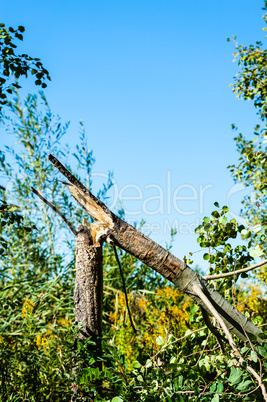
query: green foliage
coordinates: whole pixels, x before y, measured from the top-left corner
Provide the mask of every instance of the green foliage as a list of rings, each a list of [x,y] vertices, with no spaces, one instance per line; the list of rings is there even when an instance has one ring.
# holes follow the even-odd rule
[[[44,94],[28,96],[23,104],[18,97],[8,107],[7,113],[2,113],[2,126],[8,135],[14,136],[18,148],[7,147],[1,153],[1,168],[5,185],[1,187],[2,199],[0,209],[0,247],[1,253],[0,272],[1,304],[0,323],[1,327],[0,342],[0,393],[3,401],[11,400],[11,395],[19,399],[60,401],[69,400],[71,392],[72,374],[72,359],[74,332],[72,325],[74,321],[73,307],[74,263],[74,241],[70,239],[69,233],[60,219],[33,195],[30,189],[32,185],[49,199],[53,201],[76,227],[82,219],[82,212],[76,209],[61,182],[55,179],[54,172],[47,158],[49,151],[61,158],[70,158],[70,152],[67,146],[61,146],[60,142],[67,131],[68,124],[62,124],[59,118],[51,113]],[[79,157],[78,171],[84,169],[85,160],[88,170],[82,179],[87,186],[91,179],[90,170],[93,163],[92,153],[87,150],[84,130],[81,126],[81,146],[77,146],[76,153]]]
[[[244,45],[238,45],[237,41],[235,44],[234,61],[238,61],[240,69],[239,73],[235,76],[235,83],[232,85],[234,93],[240,98],[246,100],[253,100],[256,108],[262,121],[266,120],[267,114],[267,107],[266,103],[267,93],[267,78],[266,74],[267,50],[263,48],[263,42],[257,41],[255,45],[244,46]],[[263,10],[267,11],[267,2],[265,1]],[[267,14],[264,14],[263,18],[266,23],[267,21]],[[266,26],[263,30],[267,30]]]
[[[5,201],[1,200],[0,211],[0,234],[2,235],[3,229],[6,225],[20,225],[23,218],[22,216],[16,213],[17,207],[14,205],[8,205]],[[0,255],[4,254],[5,250],[8,246],[8,241],[4,238],[1,236],[0,239]],[[4,187],[0,186],[1,191],[5,191]]]
[[[47,85],[45,81],[51,79],[48,72],[44,67],[40,59],[31,57],[26,54],[19,55],[14,52],[17,47],[15,43],[18,40],[22,41],[25,29],[22,25],[15,29],[11,27],[6,28],[4,23],[0,23],[0,111],[2,106],[8,104],[9,95],[12,95],[16,89],[20,88],[18,81],[21,76],[27,77],[30,72],[36,79],[35,84],[45,88]]]
[[[210,273],[222,273],[240,269],[253,259],[253,251],[256,258],[257,253],[257,249],[250,250],[251,244],[250,238],[252,234],[242,225],[238,225],[236,219],[228,220],[229,209],[226,205],[219,210],[219,204],[215,203],[218,208],[211,213],[211,218],[204,216],[203,223],[196,228],[196,233],[199,235],[197,240],[201,247],[205,248],[209,251],[203,254],[203,259],[209,261]],[[231,241],[232,239],[236,239],[239,234],[248,241],[248,245],[237,245],[236,247],[232,246]],[[232,277],[231,279],[227,279],[228,285],[232,283]],[[247,276],[244,272],[243,276]]]
[[[55,271],[55,265],[63,270],[63,259],[58,255],[52,260],[48,249],[41,249],[38,234],[33,225],[28,225],[30,220],[8,210],[8,220],[5,216],[5,226],[1,228],[3,234],[9,241],[1,257],[0,298],[1,309],[0,318],[1,331],[0,336],[0,392],[2,401],[7,401],[11,395],[32,400],[67,400],[68,390],[66,386],[70,381],[72,336],[72,331],[70,323],[73,318],[71,306],[71,291],[70,280],[64,275],[51,277],[51,273]]]
[[[266,63],[267,51],[261,42],[257,42],[256,45],[245,46],[236,44],[236,58],[241,69],[235,78],[235,83],[233,89],[237,96],[246,100],[253,100],[261,121],[255,127],[252,139],[246,139],[241,132],[235,138],[238,152],[240,156],[238,165],[229,166],[231,172],[236,182],[240,182],[250,190],[249,194],[244,197],[242,213],[250,226],[251,236],[251,240],[255,247],[258,248],[257,256],[266,254],[267,217],[266,212],[267,188],[267,151],[266,147],[267,137],[266,119],[267,115],[267,105],[266,96],[267,80]],[[265,282],[267,277],[264,268],[260,272],[259,278]],[[265,13],[263,17],[265,24],[267,21],[267,14]],[[266,0],[264,10],[266,13],[267,7]],[[233,124],[233,131],[238,129]]]
[[[106,338],[103,342],[104,353],[101,362],[105,364],[102,372],[92,366],[96,362],[92,355],[92,341],[82,344],[83,351],[86,355],[86,360],[90,362],[88,366],[79,372],[79,381],[76,385],[79,397],[89,401],[104,401],[109,402],[115,400],[130,401],[151,401],[155,400],[176,401],[208,401],[212,400],[229,401],[239,401],[244,400],[257,401],[261,400],[261,395],[246,370],[237,366],[237,360],[220,355],[214,349],[208,354],[202,355],[203,344],[206,343],[207,330],[200,329],[194,332],[188,331],[182,338],[178,339],[171,337],[166,342],[159,338],[160,349],[156,355],[147,358],[144,362],[134,361],[133,368],[127,374],[124,355],[120,353],[119,349]]]

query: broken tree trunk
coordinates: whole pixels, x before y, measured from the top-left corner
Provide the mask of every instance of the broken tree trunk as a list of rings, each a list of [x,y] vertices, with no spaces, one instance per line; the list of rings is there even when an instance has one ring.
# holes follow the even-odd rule
[[[93,367],[98,368],[102,371],[102,363],[98,359],[102,354],[101,339],[102,341],[102,315],[103,293],[103,277],[102,254],[102,242],[97,240],[93,229],[89,228],[85,223],[79,226],[77,231],[61,212],[52,204],[43,197],[36,189],[32,188],[32,191],[61,217],[75,236],[76,240],[76,256],[75,263],[76,273],[74,295],[74,308],[75,320],[80,327],[77,336],[75,343],[79,340],[83,343],[89,336],[94,345],[91,344],[90,351],[95,360]],[[77,357],[74,355],[73,377],[76,378],[79,371],[82,367],[77,362]],[[77,388],[73,384],[73,395],[72,400],[76,400]],[[83,357],[83,366],[85,367],[89,364]],[[89,351],[87,346],[86,352]]]
[[[73,377],[77,378],[79,371],[90,364],[87,360],[88,352],[90,352],[90,356],[94,358],[95,362],[91,367],[102,369],[102,363],[99,359],[102,355],[102,315],[103,293],[103,278],[102,255],[102,244],[94,241],[90,228],[85,224],[78,226],[76,234],[76,259],[75,261],[76,273],[74,295],[74,306],[75,320],[80,326],[76,341],[82,342],[82,348],[79,348],[80,357],[74,356]],[[76,400],[78,389],[74,383],[72,401]],[[90,336],[90,344],[84,343]],[[99,380],[99,389],[101,390],[102,384]]]
[[[228,329],[244,342],[248,341],[248,336],[254,335],[259,343],[263,342],[259,335],[263,332],[253,324],[242,314],[228,302],[213,288],[208,283],[208,282],[194,271],[182,261],[117,216],[108,209],[105,204],[98,199],[63,166],[54,156],[50,154],[49,159],[58,170],[68,179],[69,183],[66,183],[72,195],[77,201],[89,214],[96,222],[95,227],[99,239],[103,236],[108,240],[134,256],[144,263],[149,266],[169,280],[190,297],[210,314],[212,313],[204,302],[199,296],[195,288],[200,288],[214,308],[222,318]]]
[[[76,269],[75,290],[74,289],[75,318],[78,323],[82,324],[78,336],[80,340],[84,340],[90,336],[97,345],[97,349],[100,351],[101,347],[102,325],[102,310],[103,288],[102,250],[102,246],[100,242],[93,242],[93,238],[90,229],[85,225],[79,225],[76,236],[76,260],[75,265]]]

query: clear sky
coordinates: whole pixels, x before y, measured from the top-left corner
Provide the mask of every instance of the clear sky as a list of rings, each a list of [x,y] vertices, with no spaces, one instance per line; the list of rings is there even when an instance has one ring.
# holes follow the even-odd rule
[[[189,1],[169,0],[87,0],[65,1],[0,0],[1,20],[8,26],[24,25],[26,30],[20,51],[40,58],[50,73],[52,80],[45,92],[53,112],[71,123],[67,141],[74,150],[78,135],[78,122],[82,119],[85,125],[89,147],[93,150],[96,161],[94,172],[99,175],[113,170],[115,182],[114,189],[110,194],[112,209],[116,210],[115,202],[118,196],[124,203],[128,221],[146,219],[146,233],[162,245],[169,240],[170,227],[174,225],[179,229],[172,252],[181,258],[190,251],[198,250],[194,229],[200,222],[202,218],[213,210],[213,204],[216,200],[222,205],[228,203],[234,215],[239,213],[241,192],[236,188],[226,167],[238,160],[230,124],[235,123],[244,134],[250,136],[253,128],[257,121],[253,105],[236,99],[229,86],[238,70],[237,64],[232,62],[234,46],[225,39],[235,34],[240,43],[250,44],[258,40],[264,41],[262,0]],[[23,82],[23,94],[38,91],[29,79]],[[196,253],[194,263],[200,263],[201,255]],[[1,145],[7,140],[1,133]],[[96,180],[95,193],[98,185]]]

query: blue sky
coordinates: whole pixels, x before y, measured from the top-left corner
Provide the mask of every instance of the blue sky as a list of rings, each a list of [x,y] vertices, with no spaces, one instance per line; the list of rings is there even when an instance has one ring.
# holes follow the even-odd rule
[[[94,172],[98,175],[106,173],[110,170],[114,172],[115,186],[110,201],[116,210],[112,197],[119,195],[127,212],[128,220],[140,221],[143,217],[147,223],[147,234],[164,246],[169,239],[169,227],[175,225],[179,228],[172,252],[181,258],[190,251],[198,250],[193,228],[213,209],[213,204],[216,200],[222,205],[228,203],[235,214],[239,212],[241,190],[233,186],[233,181],[226,167],[237,160],[231,124],[235,123],[244,134],[250,136],[257,121],[253,105],[236,99],[229,86],[238,70],[237,64],[232,62],[234,46],[225,39],[235,34],[240,43],[249,44],[264,39],[262,12],[263,1],[258,0],[192,1],[166,0],[128,1],[116,0],[50,1],[43,2],[14,0],[1,3],[1,21],[11,26],[22,25],[27,29],[20,51],[40,58],[50,73],[52,80],[45,92],[53,112],[71,123],[67,140],[73,149],[78,139],[78,122],[82,119],[85,125],[89,147],[93,150],[96,161]],[[23,82],[23,94],[38,90],[29,79]],[[195,254],[194,263],[201,263],[201,254]],[[1,134],[1,144],[6,142],[6,138]],[[95,192],[100,181],[96,179]]]

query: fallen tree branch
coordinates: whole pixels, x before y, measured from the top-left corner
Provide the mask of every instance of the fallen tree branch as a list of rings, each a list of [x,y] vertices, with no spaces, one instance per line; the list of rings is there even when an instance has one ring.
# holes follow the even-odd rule
[[[267,395],[265,385],[263,384],[262,377],[251,367],[247,363],[244,359],[239,350],[232,336],[225,323],[213,306],[208,298],[202,290],[197,284],[193,285],[194,290],[210,310],[217,321],[220,325],[224,332],[233,351],[233,354],[236,358],[240,367],[245,367],[252,375],[256,380],[258,384],[261,389],[264,400],[267,402]]]
[[[224,352],[224,346],[222,341],[225,341],[225,339],[220,333],[216,327],[214,327],[210,320],[209,316],[206,310],[203,309],[203,307],[201,307],[201,310],[204,321],[207,327],[210,331],[216,338],[219,345],[221,349],[222,355]]]
[[[205,309],[208,313],[213,315],[213,312],[207,306],[195,291],[194,285],[201,285],[205,292],[214,310],[217,311],[225,323],[226,327],[236,335],[240,339],[245,342],[248,340],[246,334],[250,335],[254,335],[259,343],[264,342],[259,335],[263,332],[252,323],[213,288],[198,274],[182,261],[133,227],[121,219],[108,209],[104,203],[91,194],[91,192],[70,173],[51,153],[48,158],[59,171],[68,179],[69,183],[67,186],[73,196],[77,201],[88,213],[92,217],[97,221],[96,224],[100,237],[104,235],[108,241],[109,237],[115,245],[128,252],[153,269],[177,286],[180,290],[188,295],[197,303]],[[240,325],[239,319],[243,323]]]
[[[237,275],[241,273],[247,272],[251,270],[253,270],[266,264],[267,264],[267,260],[263,260],[262,262],[255,264],[251,266],[234,271],[220,274],[212,275],[207,275],[203,276],[204,279],[209,280],[218,279],[227,277]]]

